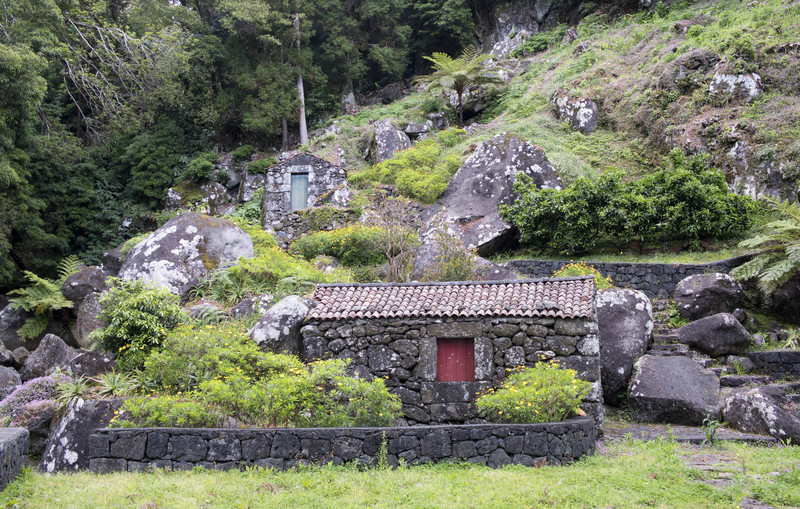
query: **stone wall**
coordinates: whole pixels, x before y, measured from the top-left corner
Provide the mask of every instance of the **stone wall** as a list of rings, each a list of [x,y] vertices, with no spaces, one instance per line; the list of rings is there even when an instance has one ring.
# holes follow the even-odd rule
[[[585,262],[589,265],[593,266],[603,274],[611,278],[615,286],[643,291],[649,298],[667,298],[674,290],[678,282],[691,275],[715,272],[728,273],[734,268],[749,260],[748,256],[738,257],[705,264],[668,264],[646,263],[606,262]],[[557,260],[510,260],[504,265],[523,274],[527,277],[539,278],[544,277],[552,277],[553,273],[572,261]]]
[[[352,359],[351,369],[361,377],[384,377],[388,389],[402,399],[405,417],[410,425],[466,422],[471,423],[483,422],[478,416],[474,401],[479,391],[499,384],[506,377],[506,370],[518,366],[530,366],[540,361],[554,359],[577,371],[580,378],[593,383],[593,390],[584,400],[583,408],[601,422],[603,417],[597,321],[544,318],[464,318],[456,321],[431,318],[357,319],[334,321],[309,321],[301,330],[302,337],[301,356],[307,361],[331,357]],[[437,338],[474,338],[475,381],[467,382],[437,382]]]
[[[763,351],[749,352],[747,355],[754,364],[757,372],[771,375],[779,377],[791,377],[795,378],[800,376],[800,351],[776,350],[772,351]]]
[[[487,465],[494,468],[509,464],[536,465],[560,465],[595,452],[595,423],[589,418],[575,418],[560,423],[433,426],[396,428],[236,429],[194,429],[172,428],[137,429],[98,429],[90,437],[90,470],[99,473],[115,471],[142,471],[149,468],[183,470],[198,466],[223,470],[256,466],[285,469],[304,463],[339,464],[346,462],[375,464],[385,435],[388,464],[397,465],[401,459],[410,465],[455,460]]]
[[[301,154],[266,169],[264,186],[262,226],[266,229],[271,229],[281,223],[284,217],[291,213],[291,174],[296,173],[308,173],[308,208],[317,205],[318,199],[339,206],[345,206],[349,201],[349,192],[347,188],[347,174],[343,168],[333,165],[324,160],[309,154]]]
[[[27,464],[27,456],[29,448],[29,431],[25,428],[0,428],[0,491],[4,490],[7,485],[16,478],[23,466]]]

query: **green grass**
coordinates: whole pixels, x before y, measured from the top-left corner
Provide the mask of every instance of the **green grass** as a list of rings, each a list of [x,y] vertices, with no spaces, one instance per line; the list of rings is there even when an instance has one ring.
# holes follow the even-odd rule
[[[554,260],[561,261],[584,261],[588,263],[595,262],[601,263],[608,262],[641,263],[698,264],[711,263],[746,254],[748,251],[734,247],[730,247],[713,251],[658,252],[643,254],[626,252],[617,254],[607,253],[599,253],[573,257],[557,256],[542,254],[534,250],[523,249],[512,253],[504,253],[492,258],[496,261],[503,261],[521,259]]]
[[[45,476],[27,471],[3,493],[0,504],[14,500],[20,508],[56,507],[73,508],[133,507],[162,508],[209,507],[222,508],[269,507],[337,508],[358,507],[402,508],[631,507],[737,507],[742,498],[750,496],[776,506],[800,504],[800,476],[795,469],[800,462],[800,447],[758,447],[730,444],[715,449],[661,442],[624,441],[619,444],[605,447],[601,453],[566,467],[531,468],[515,466],[497,470],[464,464],[410,467],[393,470],[360,470],[354,467],[308,467],[286,472],[254,469],[242,472],[215,472],[209,471],[133,473],[101,475],[82,473]],[[721,477],[728,478],[727,485],[715,488],[703,481]],[[690,467],[699,461],[712,464],[711,470]]]

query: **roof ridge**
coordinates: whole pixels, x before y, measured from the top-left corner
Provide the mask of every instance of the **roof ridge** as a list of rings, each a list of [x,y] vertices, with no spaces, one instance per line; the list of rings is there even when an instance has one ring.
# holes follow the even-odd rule
[[[317,288],[354,287],[416,287],[457,286],[484,286],[506,284],[523,284],[564,281],[569,281],[593,279],[593,276],[569,276],[571,277],[519,279],[483,281],[457,281],[435,282],[412,282],[400,283],[396,282],[382,283],[321,283],[317,284]]]

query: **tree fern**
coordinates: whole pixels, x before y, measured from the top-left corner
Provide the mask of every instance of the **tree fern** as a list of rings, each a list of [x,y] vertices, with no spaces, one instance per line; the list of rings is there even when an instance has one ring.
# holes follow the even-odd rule
[[[772,198],[765,198],[766,202],[783,217],[765,225],[764,232],[752,238],[741,242],[739,247],[750,248],[759,248],[757,255],[754,259],[733,270],[731,274],[735,277],[745,280],[754,278],[758,279],[758,287],[765,294],[770,294],[774,292],[800,271],[800,205],[796,202],[782,201]]]
[[[33,273],[28,271],[23,272],[31,285],[11,291],[9,295],[16,296],[8,302],[13,309],[22,309],[32,314],[17,332],[19,336],[26,340],[34,339],[46,329],[54,311],[73,307],[73,303],[64,297],[62,290],[63,283],[69,276],[78,270],[80,262],[76,256],[70,256],[61,261],[58,267],[58,279],[54,281],[40,277]]]

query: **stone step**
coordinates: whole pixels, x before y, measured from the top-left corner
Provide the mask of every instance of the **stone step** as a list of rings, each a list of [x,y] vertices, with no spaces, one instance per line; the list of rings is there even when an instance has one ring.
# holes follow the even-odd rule
[[[692,356],[694,361],[698,363],[701,367],[706,368],[710,368],[713,364],[713,359],[705,355],[701,354],[696,355]]]
[[[659,311],[669,311],[671,304],[669,300],[657,299],[652,300],[652,308],[654,312]]]
[[[720,378],[720,385],[723,387],[741,387],[747,385],[765,385],[772,381],[771,377],[767,375],[725,375]]]
[[[647,353],[651,355],[671,356],[676,355],[690,356],[690,349],[687,345],[676,343],[670,343],[668,344],[653,344],[650,348]]]
[[[653,344],[670,344],[677,343],[679,338],[676,334],[653,334]]]

